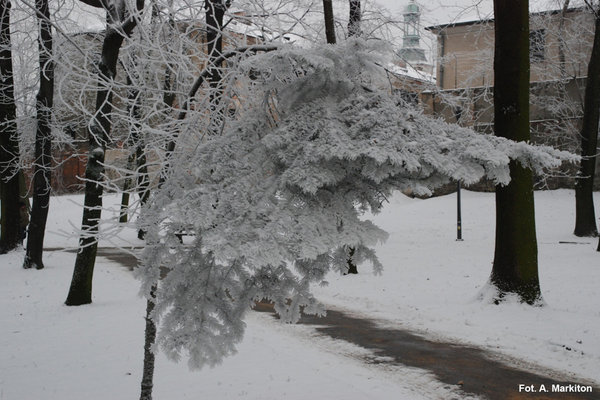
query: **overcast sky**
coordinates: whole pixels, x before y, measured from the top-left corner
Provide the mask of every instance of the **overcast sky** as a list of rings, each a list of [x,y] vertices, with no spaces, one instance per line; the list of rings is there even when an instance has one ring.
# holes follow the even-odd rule
[[[459,19],[460,21],[489,17],[493,8],[493,0],[431,0],[425,1],[421,0],[417,0],[417,3],[421,9],[421,18],[422,24],[426,26],[445,23]],[[401,16],[403,8],[409,3],[409,0],[374,0],[379,4],[387,8],[395,15]]]
[[[421,9],[421,21],[424,26],[440,24],[451,22],[464,21],[487,18],[493,17],[493,0],[415,0]],[[564,0],[530,0],[530,11],[538,11],[552,9],[560,9]],[[394,14],[400,16],[404,7],[408,4],[410,0],[373,0],[377,3],[387,8]],[[580,5],[584,0],[570,0],[571,7]]]

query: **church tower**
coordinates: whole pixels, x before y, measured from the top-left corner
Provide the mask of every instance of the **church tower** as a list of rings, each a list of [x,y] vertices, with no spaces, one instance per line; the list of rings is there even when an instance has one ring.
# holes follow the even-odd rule
[[[424,49],[420,48],[420,15],[421,15],[419,6],[415,2],[415,0],[410,0],[410,3],[403,9],[403,45],[398,54],[401,59],[408,64],[419,70],[429,71],[431,67],[427,62]]]

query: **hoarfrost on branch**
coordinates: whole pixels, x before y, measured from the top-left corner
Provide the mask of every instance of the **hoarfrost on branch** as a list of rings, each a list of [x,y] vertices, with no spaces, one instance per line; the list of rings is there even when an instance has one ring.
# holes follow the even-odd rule
[[[538,172],[576,157],[564,152],[485,135],[427,116],[393,95],[382,65],[386,65],[385,51],[356,38],[336,46],[317,45],[306,49],[289,46],[273,52],[254,55],[228,65],[239,98],[235,115],[225,121],[221,135],[206,136],[197,119],[184,120],[180,131],[189,133],[178,138],[168,177],[140,218],[140,227],[147,231],[147,244],[139,274],[143,282],[143,293],[148,295],[153,284],[159,280],[161,268],[169,270],[158,286],[154,318],[161,323],[157,341],[167,355],[176,360],[187,353],[191,367],[215,364],[234,351],[244,332],[243,315],[260,299],[271,299],[284,322],[298,320],[301,308],[305,313],[322,313],[323,309],[310,293],[310,283],[323,283],[329,270],[346,271],[349,248],[355,248],[354,262],[370,261],[377,273],[383,269],[371,247],[386,238],[386,233],[364,217],[366,211],[377,213],[393,191],[407,189],[423,195],[453,179],[469,184],[486,176],[499,184],[509,183],[509,160],[514,159]],[[184,245],[175,236],[183,231],[194,231],[193,243]]]

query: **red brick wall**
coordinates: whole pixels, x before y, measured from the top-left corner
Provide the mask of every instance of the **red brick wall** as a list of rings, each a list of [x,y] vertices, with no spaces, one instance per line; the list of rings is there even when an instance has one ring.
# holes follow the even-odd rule
[[[75,150],[71,149],[70,150],[54,151],[53,156],[51,184],[54,193],[69,193],[82,191],[84,187],[84,183],[80,178],[84,178],[87,159],[87,151],[80,149]],[[33,174],[33,168],[29,168],[25,173],[26,182],[29,196],[32,194],[33,186],[31,181]]]
[[[58,193],[71,192],[76,192],[83,189],[84,183],[80,178],[84,178],[87,159],[87,153],[82,152],[78,152],[79,154],[67,152],[66,151],[59,154],[55,154],[55,164],[52,176],[52,186],[54,191]]]

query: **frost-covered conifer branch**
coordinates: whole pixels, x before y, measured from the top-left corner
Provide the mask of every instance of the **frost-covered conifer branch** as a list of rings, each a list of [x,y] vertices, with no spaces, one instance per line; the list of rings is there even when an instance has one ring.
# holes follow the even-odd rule
[[[386,233],[364,217],[365,211],[378,212],[392,191],[410,188],[423,195],[453,178],[470,184],[485,176],[502,185],[509,181],[508,162],[513,159],[537,171],[577,157],[563,152],[485,135],[429,117],[389,94],[383,57],[376,48],[357,38],[336,46],[315,46],[305,49],[288,46],[240,60],[231,73],[239,75],[239,116],[228,120],[221,135],[206,137],[197,129],[194,143],[191,121],[181,121],[182,127],[189,126],[190,135],[172,158],[172,172],[140,218],[141,227],[150,233],[143,266],[138,272],[146,295],[160,274],[161,267],[169,271],[158,287],[155,315],[161,322],[157,343],[175,360],[187,353],[194,368],[217,362],[234,350],[243,333],[243,316],[257,299],[269,298],[286,321],[298,320],[302,306],[307,313],[323,311],[310,292],[310,283],[324,283],[327,271],[346,271],[349,247],[355,248],[354,261],[371,263],[377,273],[383,268],[371,247],[386,238]],[[182,230],[196,232],[191,243],[183,244],[176,237]],[[277,108],[276,121],[263,100],[270,95]],[[244,79],[252,70],[254,81]]]

